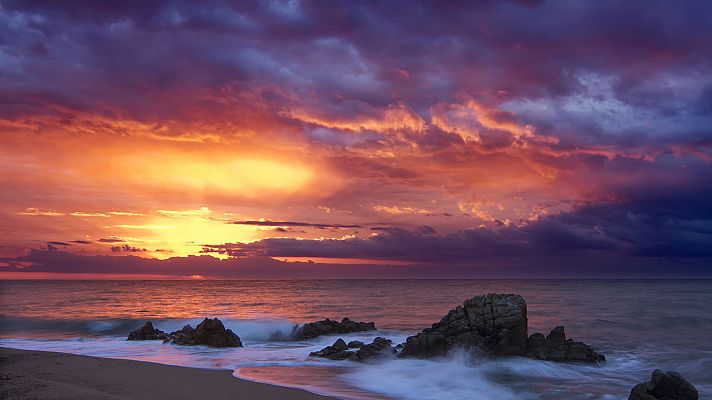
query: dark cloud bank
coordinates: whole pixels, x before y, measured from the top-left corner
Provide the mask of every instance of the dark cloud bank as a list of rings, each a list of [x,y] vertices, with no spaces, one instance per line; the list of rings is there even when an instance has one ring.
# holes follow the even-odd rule
[[[154,260],[134,257],[85,256],[53,251],[34,250],[27,256],[4,261],[11,263],[32,263],[22,271],[49,272],[190,275],[198,274],[211,277],[258,278],[391,278],[402,277],[435,278],[462,277],[484,278],[579,277],[712,277],[712,181],[699,181],[695,189],[661,188],[637,191],[628,201],[593,205],[581,205],[574,211],[547,217],[521,227],[507,226],[493,229],[477,228],[443,235],[426,226],[413,229],[388,228],[366,238],[303,240],[288,238],[271,238],[247,244],[205,244],[204,252],[227,254],[235,258],[220,260],[207,256]],[[378,260],[384,265],[337,265],[313,263],[287,263],[276,260],[282,257],[347,258]],[[405,261],[410,265],[387,265]]]

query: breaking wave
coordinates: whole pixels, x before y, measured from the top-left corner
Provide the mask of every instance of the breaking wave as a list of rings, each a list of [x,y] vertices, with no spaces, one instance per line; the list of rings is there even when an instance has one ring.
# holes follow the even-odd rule
[[[65,320],[0,317],[0,335],[7,336],[30,336],[70,337],[83,336],[125,336],[131,331],[140,327],[147,319],[119,319],[97,320]],[[269,340],[272,335],[279,331],[284,337],[290,334],[295,324],[289,320],[271,319],[221,319],[226,328],[231,329],[243,339],[252,340]],[[202,318],[192,319],[151,319],[155,328],[168,332],[177,330],[188,324],[195,326],[201,322]]]

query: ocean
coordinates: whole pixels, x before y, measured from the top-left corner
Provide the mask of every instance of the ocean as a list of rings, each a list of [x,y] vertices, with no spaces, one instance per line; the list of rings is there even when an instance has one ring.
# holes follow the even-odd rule
[[[712,396],[712,280],[422,280],[160,281],[36,281],[0,281],[0,346],[137,360],[192,367],[230,369],[239,378],[300,388],[345,399],[626,399],[633,385],[648,380],[653,369],[676,370],[696,386],[702,399]],[[548,333],[555,325],[564,325],[568,337],[585,342],[606,356],[607,361],[599,366],[539,361],[516,357],[488,359],[460,352],[438,360],[384,360],[370,364],[307,358],[308,353],[332,344],[337,337],[324,337],[302,341],[270,341],[270,335],[276,331],[290,332],[293,325],[328,318],[339,320],[346,316],[357,321],[374,321],[379,331],[339,336],[347,340],[371,341],[375,336],[385,336],[397,343],[435,322],[466,298],[492,292],[522,294],[528,304],[529,332]],[[178,346],[154,342],[126,342],[126,334],[150,319],[159,330],[174,331],[187,323],[196,324],[204,317],[218,317],[242,338],[244,348],[223,349]]]

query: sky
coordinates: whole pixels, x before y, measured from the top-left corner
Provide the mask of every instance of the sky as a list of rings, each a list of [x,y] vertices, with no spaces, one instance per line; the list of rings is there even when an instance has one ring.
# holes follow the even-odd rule
[[[0,5],[0,275],[70,273],[228,277],[480,277],[712,277],[712,5],[706,1],[539,1],[469,2],[253,1],[249,2],[191,1],[62,2],[1,0]]]

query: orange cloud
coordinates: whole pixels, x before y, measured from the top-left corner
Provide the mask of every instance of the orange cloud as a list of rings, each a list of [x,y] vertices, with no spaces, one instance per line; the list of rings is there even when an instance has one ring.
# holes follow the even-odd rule
[[[420,132],[424,130],[426,126],[426,122],[408,107],[402,104],[391,105],[384,109],[375,111],[373,115],[357,115],[346,118],[340,118],[332,116],[320,116],[317,112],[304,109],[297,109],[282,113],[291,118],[304,122],[328,128],[345,130],[357,132],[362,131],[368,131],[383,132],[401,130],[407,130],[415,132]]]

